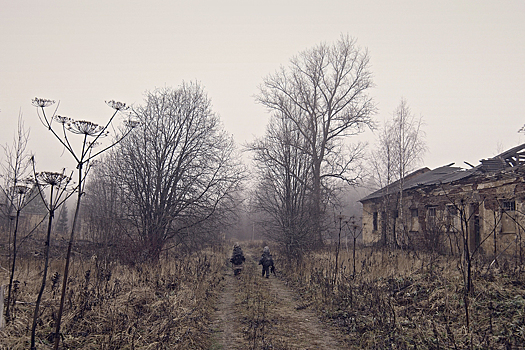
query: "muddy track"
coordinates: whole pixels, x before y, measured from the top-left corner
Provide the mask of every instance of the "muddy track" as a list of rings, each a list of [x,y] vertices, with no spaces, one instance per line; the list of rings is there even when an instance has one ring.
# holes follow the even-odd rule
[[[223,289],[217,305],[212,325],[212,349],[255,349],[342,349],[346,348],[337,339],[334,332],[319,321],[313,310],[307,308],[297,299],[295,293],[279,277],[272,276],[268,279],[261,277],[255,253],[247,251],[245,267],[240,276],[234,276],[231,267],[225,270]]]

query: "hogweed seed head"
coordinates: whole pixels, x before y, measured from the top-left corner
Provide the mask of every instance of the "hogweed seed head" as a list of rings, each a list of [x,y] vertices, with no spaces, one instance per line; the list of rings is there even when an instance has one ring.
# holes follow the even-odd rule
[[[128,128],[132,129],[140,125],[140,122],[136,120],[128,119],[126,120],[124,120],[124,125]]]
[[[63,124],[67,124],[71,123],[72,119],[68,117],[57,115],[53,117],[58,123]]]
[[[126,110],[130,107],[125,104],[125,103],[112,100],[108,101],[105,101],[108,106],[114,109],[119,111],[122,110]]]
[[[13,189],[17,194],[22,195],[28,192],[30,188],[28,186],[24,185],[15,185]]]
[[[67,129],[73,133],[77,134],[81,134],[89,136],[100,136],[102,137],[108,134],[103,132],[104,128],[94,123],[88,121],[80,120],[72,120],[67,124]]]
[[[88,143],[89,147],[94,148],[99,146],[102,144],[99,142],[88,142],[87,145]]]
[[[62,173],[52,172],[41,172],[36,174],[36,180],[42,185],[47,185],[59,187],[63,185],[67,185],[71,179],[71,178],[67,176]]]
[[[47,107],[55,103],[55,101],[53,100],[45,99],[41,98],[37,98],[35,97],[32,101],[32,105],[36,107]]]

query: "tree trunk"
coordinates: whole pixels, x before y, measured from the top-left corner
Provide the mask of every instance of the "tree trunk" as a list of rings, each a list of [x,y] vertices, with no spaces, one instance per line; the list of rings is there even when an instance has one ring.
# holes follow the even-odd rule
[[[3,310],[4,308],[4,285],[0,285],[0,330],[2,330],[5,326],[5,322]]]
[[[314,230],[316,242],[315,240],[315,246],[319,247],[323,247],[323,241],[321,229],[321,194],[320,171],[320,163],[314,160],[313,185],[313,197],[314,203],[313,201]]]

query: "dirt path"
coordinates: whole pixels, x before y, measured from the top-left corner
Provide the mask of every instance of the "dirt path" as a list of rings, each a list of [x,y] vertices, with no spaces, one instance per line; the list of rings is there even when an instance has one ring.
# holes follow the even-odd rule
[[[236,313],[235,302],[235,292],[239,284],[237,278],[229,268],[224,275],[224,284],[222,292],[217,304],[213,322],[212,324],[213,340],[212,346],[210,350],[227,349],[243,349],[237,345],[243,344],[243,336],[240,330],[240,321]]]
[[[292,349],[338,349],[343,348],[334,337],[326,326],[321,323],[313,311],[304,308],[295,297],[293,292],[279,279],[273,278],[271,281],[271,288],[272,298],[278,301],[275,310],[281,325],[275,329],[276,333],[281,337],[287,337],[289,345],[293,345]]]
[[[313,311],[305,308],[296,298],[293,291],[282,281],[278,277],[272,276],[268,279],[262,278],[254,256],[247,254],[247,260],[243,271],[240,276],[235,277],[230,269],[226,274],[222,294],[218,301],[217,309],[213,323],[214,339],[212,349],[298,349],[302,350],[325,349],[345,349],[327,326],[321,323]]]

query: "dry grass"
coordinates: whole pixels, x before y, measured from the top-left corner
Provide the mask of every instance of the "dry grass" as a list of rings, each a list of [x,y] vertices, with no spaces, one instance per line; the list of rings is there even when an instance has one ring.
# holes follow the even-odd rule
[[[73,264],[62,325],[63,347],[73,349],[208,349],[208,326],[228,252],[223,249],[215,249],[162,261],[155,265],[140,265],[133,268],[113,263],[105,264],[98,259],[82,260],[77,259]],[[38,260],[23,260],[19,265],[15,279],[20,281],[16,296],[17,303],[15,309],[14,318],[0,334],[0,349],[27,349],[29,345],[30,331],[37,291],[40,283],[42,262]],[[54,324],[59,302],[58,284],[53,282],[53,275],[62,271],[61,261],[53,261],[41,308],[42,312],[37,330],[37,348],[46,349],[53,339]]]
[[[505,264],[488,274],[480,262],[475,269],[473,294],[469,297],[470,329],[466,325],[462,278],[456,258],[366,248],[358,250],[356,276],[352,276],[353,266],[351,252],[343,251],[338,259],[340,264],[335,275],[335,251],[316,252],[300,261],[286,262],[279,253],[274,254],[278,271],[302,298],[295,310],[312,309],[344,336],[349,349],[518,349],[525,347],[525,279],[519,265],[509,269]],[[211,347],[210,323],[231,249],[229,245],[216,249],[162,260],[159,264],[130,267],[113,263],[104,264],[100,259],[74,259],[62,328],[64,348],[77,349],[207,349]],[[289,331],[292,326],[283,315],[282,295],[274,290],[276,284],[262,278],[255,261],[250,259],[236,282],[235,307],[242,325],[243,347],[253,349],[293,349],[294,340],[280,330]],[[35,297],[40,284],[42,260],[25,258],[17,266],[14,317],[0,334],[0,349],[28,349]],[[53,277],[62,272],[62,261],[54,260],[51,265],[37,330],[37,349],[48,349],[53,337],[54,324],[59,302],[60,279]],[[262,247],[258,245],[243,245],[244,250],[257,258]],[[8,279],[7,271],[1,270],[0,281],[4,284]]]
[[[487,275],[479,264],[475,274],[474,293],[468,298],[471,328],[467,329],[463,293],[463,284],[457,258],[398,251],[363,249],[358,250],[356,269],[356,276],[352,276],[353,268],[351,253],[343,252],[339,259],[340,265],[335,276],[335,255],[333,251],[318,252],[305,258],[300,263],[281,260],[277,264],[287,266],[283,270],[286,277],[301,295],[305,305],[312,305],[323,318],[335,326],[345,335],[348,346],[357,349],[517,349],[525,347],[525,278],[519,271],[499,270]]]
[[[236,296],[236,301],[243,326],[243,332],[246,343],[250,349],[264,349],[268,347],[268,339],[266,339],[267,328],[270,327],[270,321],[268,318],[268,310],[271,306],[272,301],[269,295],[268,284],[261,278],[260,273],[255,267],[255,263],[251,261],[245,264],[245,268],[243,272],[239,277],[240,281],[238,292]]]

